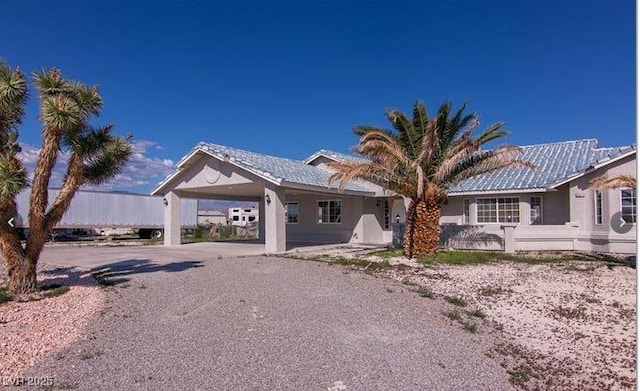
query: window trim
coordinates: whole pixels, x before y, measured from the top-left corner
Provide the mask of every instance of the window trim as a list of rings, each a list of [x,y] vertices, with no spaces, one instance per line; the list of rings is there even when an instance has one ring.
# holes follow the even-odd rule
[[[544,199],[542,195],[530,195],[529,198],[529,224],[532,225],[544,225]],[[540,201],[540,221],[539,223],[535,223],[533,222],[531,213],[533,209],[531,207],[532,204],[531,201],[534,198],[538,198]]]
[[[603,197],[605,192],[598,190],[594,190],[594,225],[598,226],[602,226],[604,221],[603,218],[604,213],[603,209],[604,201]],[[599,213],[597,212],[599,208]]]
[[[467,198],[464,198],[463,201],[462,223],[466,225],[471,224],[470,219],[471,221],[471,199]]]
[[[316,212],[320,208],[319,203],[324,202],[339,202],[340,204],[340,208],[339,221],[337,222],[333,222],[327,221],[329,222],[317,221],[320,219],[321,221],[322,217],[323,216],[316,216],[320,218],[316,220],[316,224],[342,224],[342,199],[320,199],[316,201],[316,205],[317,207]],[[329,216],[330,218],[330,213]]]
[[[299,203],[298,201],[292,202],[294,201],[290,202],[285,202],[285,223],[288,224],[298,224],[299,222]],[[290,222],[289,220],[288,205],[290,204],[296,204],[297,206],[296,221],[294,222]]]
[[[521,216],[521,209],[520,205],[521,201],[520,196],[497,196],[493,197],[479,197],[475,198],[476,206],[476,222],[478,225],[489,224],[499,225],[502,224],[521,224],[522,219]],[[499,215],[498,200],[500,199],[517,199],[518,211],[518,220],[520,221],[514,222],[499,222]],[[479,208],[480,203],[477,201],[486,199],[492,199],[496,200],[496,213],[495,218],[496,216],[496,222],[480,222],[480,219],[478,218]]]
[[[624,190],[630,190],[634,191],[636,200],[636,211],[635,215],[636,219],[636,222],[631,222],[631,224],[636,225],[637,221],[637,190],[633,188],[620,188],[618,193],[619,195],[619,204],[620,218],[624,219],[623,217],[623,213],[622,209],[623,207],[622,200],[623,202],[623,197],[622,195]]]

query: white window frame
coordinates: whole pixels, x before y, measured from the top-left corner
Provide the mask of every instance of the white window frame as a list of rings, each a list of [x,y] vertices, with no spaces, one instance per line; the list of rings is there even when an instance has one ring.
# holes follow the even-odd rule
[[[471,201],[469,198],[465,198],[464,200],[463,198],[463,207],[462,220],[463,224],[470,224],[471,216],[471,210],[470,205],[471,207]]]
[[[285,205],[285,222],[288,224],[298,224],[299,220],[299,204],[296,200],[296,202],[286,202]],[[296,216],[296,221],[289,221],[289,210],[287,206],[295,204],[297,212],[295,216]]]
[[[637,221],[637,193],[636,189],[630,188],[621,188],[619,192],[619,207],[620,215],[624,220],[623,207],[623,191],[633,191],[635,194],[636,202],[636,206],[635,210],[632,210],[632,215],[631,213],[632,219],[634,216],[636,221],[626,222],[635,225]]]
[[[521,215],[520,201],[520,197],[503,196],[501,197],[479,197],[475,199],[476,203],[476,220],[477,224],[500,224],[513,223],[520,224],[522,220]],[[518,210],[518,221],[504,222],[499,221],[499,216],[500,212],[498,207],[500,199],[513,199],[517,200]],[[496,208],[495,212],[496,222],[481,222],[479,218],[480,204],[479,200],[485,200],[490,199],[496,200]]]
[[[542,196],[540,195],[533,195],[529,197],[529,209],[530,207],[529,216],[529,221],[530,225],[544,225],[544,200]],[[538,223],[534,223],[532,219],[532,214],[533,208],[531,207],[533,198],[536,198],[540,200],[540,222]]]
[[[329,200],[317,200],[316,204],[318,209],[318,215],[317,224],[342,224],[342,200],[340,199],[331,199]],[[331,212],[330,204],[331,202],[335,202],[339,203],[339,213],[337,217],[338,217],[336,222],[326,221],[327,222],[323,221],[322,222],[323,214],[320,209],[320,203],[323,203],[321,202],[326,202],[328,203],[329,213],[329,219],[331,219],[331,217],[330,210]]]
[[[598,190],[594,190],[594,225],[599,226],[603,226],[603,206],[604,204],[603,199],[604,193]]]

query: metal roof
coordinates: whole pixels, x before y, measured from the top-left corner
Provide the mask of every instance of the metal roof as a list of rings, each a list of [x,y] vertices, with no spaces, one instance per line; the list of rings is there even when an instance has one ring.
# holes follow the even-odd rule
[[[509,168],[478,176],[464,181],[448,190],[451,195],[459,193],[544,190],[560,185],[602,165],[636,151],[636,145],[614,148],[598,148],[598,143],[596,139],[579,140],[523,146],[523,154],[521,158],[532,162],[537,168],[533,170],[525,168],[519,169]],[[325,169],[308,164],[318,157],[323,156],[337,161],[346,160],[366,161],[365,158],[322,149],[303,161],[277,157],[210,143],[201,142],[182,158],[178,165],[180,169],[193,155],[200,151],[232,163],[278,185],[287,184],[296,184],[336,190],[339,183],[335,182],[329,187],[328,182],[331,172]],[[345,190],[371,193],[371,188],[362,183],[353,181],[345,186]],[[172,179],[179,174],[178,170],[162,181],[154,191],[154,194]]]
[[[329,187],[329,179],[331,172],[325,169],[309,165],[302,161],[273,156],[205,142],[201,142],[181,159],[177,166],[180,167],[196,153],[201,151],[242,168],[276,184],[280,185],[284,182],[336,190],[339,183],[335,182]],[[358,182],[351,182],[344,187],[345,190],[372,193],[371,189]],[[178,172],[174,172],[162,182],[157,188],[158,189],[172,179]]]
[[[364,162],[369,161],[365,158],[360,156],[350,155],[325,149],[321,149],[306,159],[305,158],[305,163],[309,164],[312,161],[321,156],[323,156],[335,161],[340,161],[351,160],[355,161]]]
[[[531,161],[537,168],[533,170],[525,168],[520,169],[508,168],[485,174],[466,180],[450,189],[449,194],[464,193],[515,190],[536,190],[552,188],[583,174],[596,166],[636,150],[635,146],[612,148],[598,148],[598,143],[596,139],[586,139],[580,140],[522,146],[523,152],[522,159]]]

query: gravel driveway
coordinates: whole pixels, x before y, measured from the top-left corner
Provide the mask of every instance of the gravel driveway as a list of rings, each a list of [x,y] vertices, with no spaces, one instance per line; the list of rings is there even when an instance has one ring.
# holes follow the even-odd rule
[[[472,334],[455,325],[441,313],[449,308],[443,301],[423,298],[399,283],[324,263],[269,257],[249,257],[162,265],[157,268],[122,266],[117,286],[108,288],[108,308],[93,319],[81,340],[30,370],[28,376],[55,377],[56,388],[100,389],[119,390],[125,389],[324,390],[511,390],[507,374],[496,361],[486,356],[494,340],[489,333]]]

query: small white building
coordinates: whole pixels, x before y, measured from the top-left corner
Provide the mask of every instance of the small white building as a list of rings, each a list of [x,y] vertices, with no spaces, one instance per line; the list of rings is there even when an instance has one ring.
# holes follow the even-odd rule
[[[247,224],[256,223],[259,221],[259,212],[258,208],[252,207],[232,207],[228,209],[228,220],[230,225],[245,227]]]
[[[203,226],[217,225],[221,224],[223,225],[227,225],[227,216],[223,212],[216,210],[198,210],[198,225]]]

